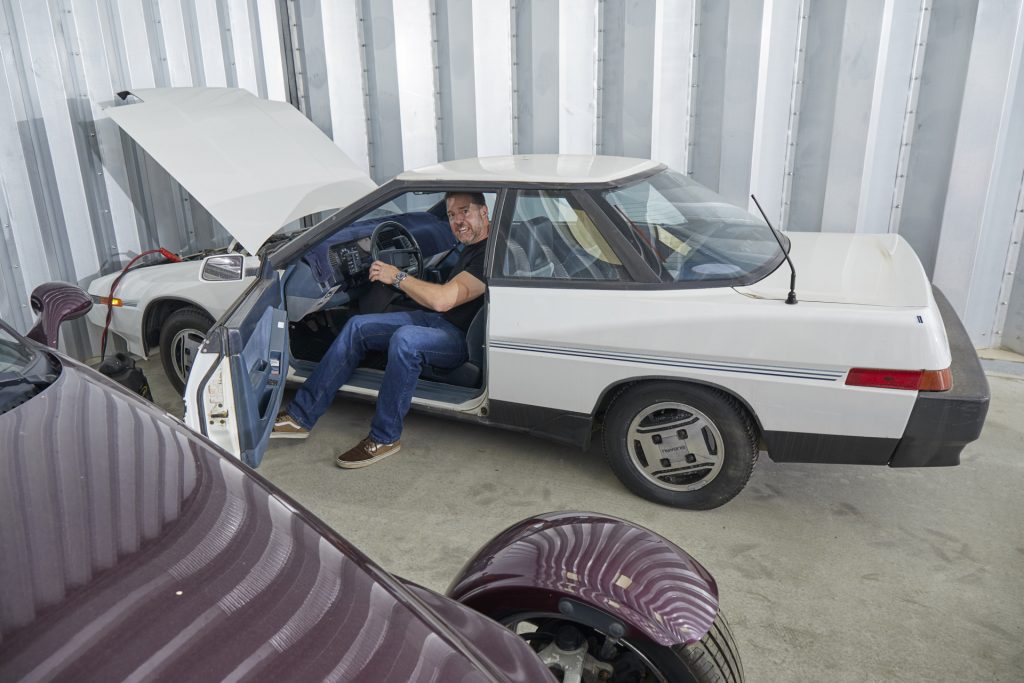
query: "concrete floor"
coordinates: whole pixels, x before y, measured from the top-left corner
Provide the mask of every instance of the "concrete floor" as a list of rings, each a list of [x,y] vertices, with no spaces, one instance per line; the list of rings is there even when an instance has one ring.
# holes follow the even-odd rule
[[[521,435],[415,414],[407,419],[402,453],[366,469],[344,472],[333,465],[333,455],[365,436],[373,409],[369,404],[338,399],[306,442],[273,441],[260,471],[389,570],[440,592],[478,546],[512,523],[537,512],[560,509],[594,510],[627,518],[663,534],[701,561],[718,581],[722,606],[732,625],[749,681],[1024,681],[1024,373],[1022,364],[986,361],[993,398],[983,437],[965,450],[960,468],[899,470],[852,466],[779,465],[762,456],[746,489],[725,507],[706,512],[679,511],[649,503],[626,492],[605,464],[599,448],[584,453]],[[145,366],[158,400],[172,412],[181,411],[155,362]]]

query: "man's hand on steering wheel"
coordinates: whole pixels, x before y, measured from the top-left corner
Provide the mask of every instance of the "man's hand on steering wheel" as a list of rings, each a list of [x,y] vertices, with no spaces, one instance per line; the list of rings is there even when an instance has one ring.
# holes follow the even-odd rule
[[[387,285],[393,285],[395,278],[400,271],[397,267],[379,260],[372,262],[369,271],[369,280],[372,282],[381,282]]]

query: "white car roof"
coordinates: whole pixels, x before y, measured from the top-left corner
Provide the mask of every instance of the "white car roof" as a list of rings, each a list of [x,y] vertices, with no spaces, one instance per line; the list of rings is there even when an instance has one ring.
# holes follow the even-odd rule
[[[401,173],[396,178],[401,181],[416,181],[431,180],[456,182],[475,181],[486,181],[516,183],[595,183],[612,182],[639,173],[660,167],[660,163],[650,160],[611,156],[543,154],[484,157],[449,161]]]
[[[277,230],[298,218],[318,212],[344,207],[378,187],[365,172],[354,164],[327,136],[290,104],[258,98],[246,90],[234,88],[163,88],[130,90],[141,102],[107,108],[106,115],[153,157],[167,172],[200,202],[251,255]]]

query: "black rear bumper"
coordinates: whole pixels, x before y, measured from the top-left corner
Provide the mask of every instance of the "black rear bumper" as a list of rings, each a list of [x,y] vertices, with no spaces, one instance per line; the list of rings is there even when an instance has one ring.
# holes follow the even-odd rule
[[[987,413],[990,397],[989,387],[976,352],[961,321],[942,292],[933,286],[933,293],[943,319],[952,357],[952,388],[944,392],[920,392],[908,421],[906,428],[889,461],[890,467],[950,466],[959,465],[961,449],[980,436]]]

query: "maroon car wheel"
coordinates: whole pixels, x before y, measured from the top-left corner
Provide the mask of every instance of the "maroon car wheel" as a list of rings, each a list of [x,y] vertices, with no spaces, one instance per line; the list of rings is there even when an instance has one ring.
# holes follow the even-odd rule
[[[732,634],[720,610],[710,630],[701,640],[691,644],[667,647],[638,635],[627,638],[613,638],[586,625],[568,620],[562,615],[527,613],[508,615],[500,621],[527,641],[543,662],[559,680],[600,681],[614,683],[741,683],[744,679],[742,666]]]

